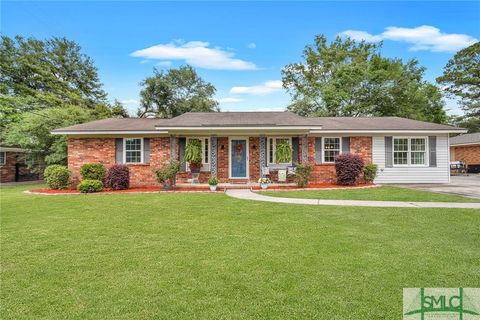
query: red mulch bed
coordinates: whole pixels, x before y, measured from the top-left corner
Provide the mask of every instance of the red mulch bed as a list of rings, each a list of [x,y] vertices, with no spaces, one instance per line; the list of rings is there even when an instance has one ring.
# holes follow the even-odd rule
[[[150,187],[132,188],[125,190],[117,190],[105,189],[102,191],[94,194],[106,194],[129,193],[141,193],[164,192],[210,192],[209,187],[207,186],[177,186],[168,191],[164,191],[162,187],[158,186],[152,186]],[[278,190],[292,190],[315,189],[335,189],[350,188],[369,187],[373,187],[376,185],[368,184],[358,184],[354,186],[340,186],[333,184],[310,184],[304,188],[299,188],[295,186],[291,186],[287,185],[283,186],[270,186],[267,191]],[[31,193],[40,194],[81,194],[80,192],[74,189],[55,190],[51,189],[35,189],[30,191]],[[224,192],[224,187],[219,185],[216,192]],[[252,186],[251,190],[261,190],[260,186]],[[243,187],[240,185],[229,188]],[[244,188],[248,188],[247,186],[243,186]]]

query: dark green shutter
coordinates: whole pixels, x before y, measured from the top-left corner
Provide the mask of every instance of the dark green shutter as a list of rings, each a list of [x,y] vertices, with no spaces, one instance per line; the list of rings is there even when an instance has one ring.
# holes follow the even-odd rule
[[[149,163],[150,161],[150,140],[149,138],[145,138],[143,139],[144,147],[144,163]]]
[[[349,153],[350,151],[350,137],[342,137],[342,153]]]
[[[436,147],[436,136],[430,136],[428,137],[429,149],[429,167],[437,167]]]
[[[123,138],[116,138],[115,141],[115,148],[116,146],[115,155],[116,160],[115,158],[117,164],[122,164],[123,162]]]
[[[292,163],[299,163],[299,138],[297,137],[292,137]]]
[[[178,142],[179,144],[179,160],[181,163],[181,167],[180,171],[185,172],[186,170],[186,163],[184,159],[186,143],[186,139],[185,137],[181,137]]]
[[[322,155],[322,137],[316,137],[315,140],[315,162],[318,163],[322,163],[323,156]]]
[[[391,168],[393,167],[393,163],[392,144],[392,137],[390,136],[386,136],[384,137],[385,145],[385,167],[387,168]]]

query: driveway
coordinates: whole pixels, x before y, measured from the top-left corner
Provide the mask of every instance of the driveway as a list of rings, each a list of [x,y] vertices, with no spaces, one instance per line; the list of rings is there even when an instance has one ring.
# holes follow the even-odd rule
[[[466,196],[474,198],[480,198],[480,174],[471,174],[468,176],[451,176],[451,183],[447,184],[404,184],[398,186],[421,190],[444,193],[460,195]]]

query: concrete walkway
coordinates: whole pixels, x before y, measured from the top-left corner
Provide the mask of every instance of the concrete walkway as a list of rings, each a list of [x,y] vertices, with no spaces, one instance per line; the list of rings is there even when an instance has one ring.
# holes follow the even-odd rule
[[[226,193],[229,196],[240,199],[249,200],[270,202],[279,203],[300,204],[317,205],[346,206],[382,207],[396,207],[419,208],[465,208],[480,209],[480,203],[465,203],[443,202],[413,202],[391,201],[377,201],[355,200],[333,200],[311,199],[284,198],[267,196],[244,189],[237,189],[233,190],[227,190]]]

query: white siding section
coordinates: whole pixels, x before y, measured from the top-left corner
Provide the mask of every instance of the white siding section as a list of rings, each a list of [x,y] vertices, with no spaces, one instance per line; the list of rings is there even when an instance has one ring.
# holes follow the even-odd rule
[[[448,183],[450,174],[449,169],[449,157],[448,134],[443,134],[441,135],[437,135],[436,141],[437,145],[437,167],[428,167],[428,154],[427,157],[427,166],[417,167],[401,167],[385,168],[385,144],[384,136],[373,136],[373,148],[372,153],[373,163],[378,164],[378,174],[375,183]],[[391,137],[396,135],[387,135]],[[427,151],[428,149],[428,142],[427,144]]]

